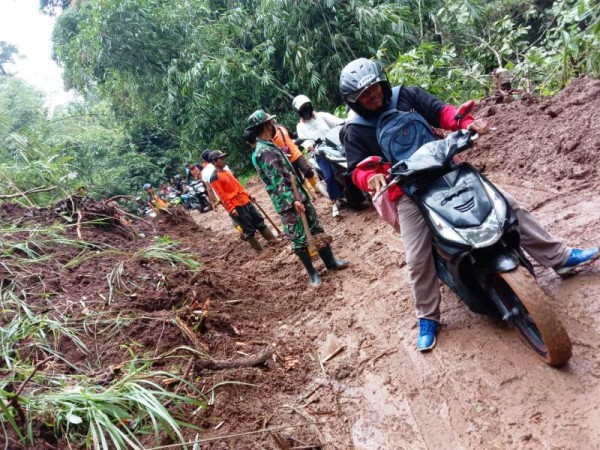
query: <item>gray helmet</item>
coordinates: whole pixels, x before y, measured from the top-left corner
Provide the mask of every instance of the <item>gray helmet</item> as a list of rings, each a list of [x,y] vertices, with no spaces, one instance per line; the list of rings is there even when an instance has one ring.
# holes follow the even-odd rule
[[[143,186],[143,190],[146,191],[152,187],[150,183],[145,183]]]
[[[344,67],[340,76],[340,94],[349,107],[361,115],[365,113],[357,103],[358,97],[367,89],[377,83],[381,83],[384,91],[386,102],[391,98],[391,87],[383,70],[379,62],[370,60],[365,58],[360,58],[351,62]]]

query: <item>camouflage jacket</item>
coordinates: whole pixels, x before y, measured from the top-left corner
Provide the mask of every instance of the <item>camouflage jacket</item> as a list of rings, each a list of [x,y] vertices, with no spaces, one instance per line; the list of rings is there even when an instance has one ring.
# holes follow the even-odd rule
[[[252,162],[265,186],[268,193],[277,212],[281,213],[293,208],[294,197],[291,180],[291,176],[296,176],[296,184],[303,203],[309,199],[289,160],[275,144],[271,142],[258,139],[256,147],[252,156]]]

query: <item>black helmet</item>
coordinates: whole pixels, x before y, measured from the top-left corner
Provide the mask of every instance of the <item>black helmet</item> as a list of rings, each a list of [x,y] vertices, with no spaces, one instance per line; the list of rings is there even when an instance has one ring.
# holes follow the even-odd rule
[[[257,135],[255,130],[251,129],[245,129],[243,134],[243,138],[245,142],[251,145],[252,144],[256,143],[257,139]]]
[[[205,162],[210,162],[209,156],[211,152],[211,150],[210,149],[206,149],[202,152],[201,157]]]
[[[365,58],[360,58],[351,62],[344,67],[340,76],[340,93],[344,102],[352,109],[360,115],[368,115],[373,112],[365,111],[357,102],[358,97],[368,88],[378,83],[382,84],[385,99],[383,104],[387,104],[392,95],[390,84],[379,62],[370,60]]]

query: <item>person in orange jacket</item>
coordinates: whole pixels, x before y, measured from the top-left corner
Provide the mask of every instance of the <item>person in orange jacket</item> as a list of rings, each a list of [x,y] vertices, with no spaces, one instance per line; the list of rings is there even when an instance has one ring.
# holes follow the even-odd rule
[[[159,197],[150,183],[145,183],[143,188],[147,195],[147,199],[148,203],[152,206],[153,210],[160,209],[165,209],[167,206],[166,202]]]
[[[283,150],[294,168],[299,175],[308,182],[308,187],[306,181],[304,184],[308,192],[309,190],[309,185],[312,188],[313,192],[320,195],[321,194],[317,187],[318,179],[315,172],[306,159],[301,151],[296,145],[292,139],[287,128],[274,122],[275,126],[275,134],[272,139],[273,143]]]
[[[260,253],[263,249],[260,243],[256,237],[256,231],[259,231],[264,238],[270,243],[280,242],[273,234],[256,208],[253,203],[254,199],[245,189],[233,175],[231,172],[225,169],[226,164],[225,159],[226,153],[219,151],[214,151],[209,154],[209,159],[216,169],[210,179],[210,185],[218,196],[224,208],[234,219],[241,227],[243,231],[242,239],[246,240],[254,250]]]

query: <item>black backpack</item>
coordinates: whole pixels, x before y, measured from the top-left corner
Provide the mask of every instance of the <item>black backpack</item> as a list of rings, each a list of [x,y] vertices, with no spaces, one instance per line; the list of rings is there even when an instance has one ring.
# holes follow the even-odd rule
[[[392,91],[392,97],[387,109],[374,118],[355,117],[348,123],[375,128],[378,143],[387,160],[392,163],[409,158],[418,148],[427,143],[437,140],[431,127],[422,115],[413,110],[407,112],[397,110],[398,100],[402,87],[394,87]]]

